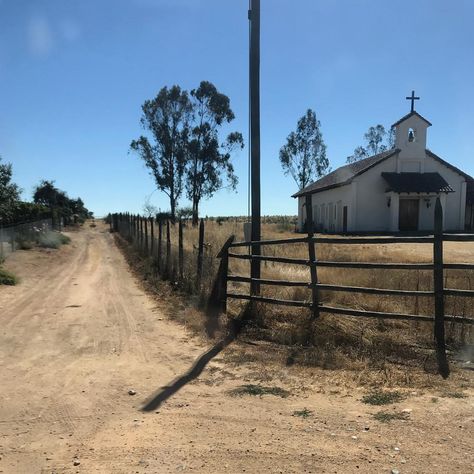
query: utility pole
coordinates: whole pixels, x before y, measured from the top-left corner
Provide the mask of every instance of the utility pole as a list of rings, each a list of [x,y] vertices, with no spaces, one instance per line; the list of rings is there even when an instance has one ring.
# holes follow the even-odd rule
[[[261,215],[260,192],[260,0],[250,0],[249,21],[250,19],[250,41],[249,64],[250,109],[250,139],[251,161],[251,241],[256,242],[261,241]],[[261,263],[259,259],[251,259],[251,278],[259,279],[261,274],[260,269]],[[260,291],[260,284],[253,282],[251,285],[251,295],[258,295]],[[251,250],[253,255],[259,256],[261,252],[260,244],[253,244]]]

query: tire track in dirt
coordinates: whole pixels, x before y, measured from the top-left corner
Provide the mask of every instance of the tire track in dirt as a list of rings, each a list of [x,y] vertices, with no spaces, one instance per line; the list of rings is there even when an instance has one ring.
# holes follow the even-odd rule
[[[42,302],[40,307],[43,313],[54,307],[60,307],[58,301],[64,299],[67,295],[64,291],[65,287],[71,286],[71,280],[81,266],[86,261],[90,242],[90,237],[77,244],[78,251],[75,256],[73,252],[69,252],[65,255],[73,255],[73,260],[69,262],[66,269],[62,266],[53,268],[47,279],[39,280],[34,287],[29,290],[27,295],[19,295],[12,307],[7,310],[10,315],[9,321],[6,324],[7,328],[20,324],[25,317],[31,315],[31,310],[38,307],[38,300]],[[50,303],[55,302],[54,306]]]

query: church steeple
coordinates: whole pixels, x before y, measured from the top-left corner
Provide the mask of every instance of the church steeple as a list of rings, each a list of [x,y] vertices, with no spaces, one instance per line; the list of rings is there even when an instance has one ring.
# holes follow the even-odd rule
[[[391,126],[395,129],[395,147],[411,155],[424,153],[426,148],[427,136],[427,128],[432,125],[430,122],[413,109],[415,101],[421,98],[415,96],[415,92],[413,90],[411,96],[406,97],[406,99],[411,101],[411,111]]]

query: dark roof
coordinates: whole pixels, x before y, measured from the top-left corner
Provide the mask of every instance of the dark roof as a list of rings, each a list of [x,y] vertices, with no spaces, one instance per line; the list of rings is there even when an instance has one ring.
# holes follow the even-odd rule
[[[380,173],[387,183],[388,187],[387,191],[393,191],[399,193],[428,193],[453,192],[452,188],[440,174],[436,172],[425,173],[403,172],[405,173],[385,172]]]
[[[426,149],[426,153],[431,157],[447,167],[453,171],[459,174],[464,177],[467,181],[473,181],[474,179],[474,178],[448,162],[444,160],[432,152],[428,149]]]
[[[432,125],[431,123],[417,112],[416,111],[412,111],[400,119],[392,125],[392,128],[398,125],[410,117],[414,115],[418,116],[418,117],[424,121],[430,126]]]
[[[399,149],[392,149],[382,153],[348,164],[337,169],[304,188],[293,195],[292,197],[298,197],[308,194],[312,194],[336,187],[345,185],[350,183],[353,178],[363,173],[384,160],[394,155],[399,152]]]

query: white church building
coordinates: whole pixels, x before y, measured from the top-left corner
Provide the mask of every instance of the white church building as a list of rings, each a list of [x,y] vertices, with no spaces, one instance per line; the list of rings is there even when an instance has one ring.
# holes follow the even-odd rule
[[[445,230],[456,231],[473,230],[473,217],[474,179],[427,149],[427,130],[431,123],[414,110],[412,100],[412,111],[394,124],[395,138],[395,148],[341,167],[330,173],[296,193],[292,196],[298,199],[298,227],[300,231],[304,230],[306,218],[305,202],[307,194],[311,196],[314,228],[318,232],[341,233],[350,232],[357,233],[370,232],[391,233],[411,231],[432,231],[434,223],[434,209],[436,199],[439,195],[442,204]]]

